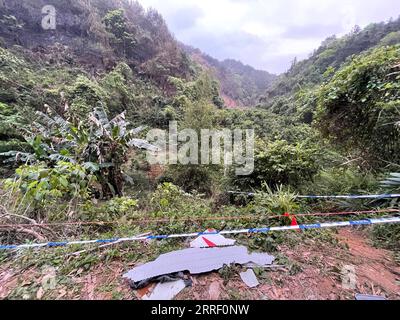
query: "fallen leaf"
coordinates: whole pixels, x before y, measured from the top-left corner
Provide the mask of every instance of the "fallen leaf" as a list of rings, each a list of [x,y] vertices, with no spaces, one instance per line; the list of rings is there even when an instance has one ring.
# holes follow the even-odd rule
[[[44,294],[45,291],[44,291],[43,287],[40,287],[37,292],[36,297],[39,301],[40,300],[43,298]]]
[[[217,282],[212,282],[209,288],[209,294],[210,300],[218,300],[220,298],[221,292],[221,288],[219,283]]]

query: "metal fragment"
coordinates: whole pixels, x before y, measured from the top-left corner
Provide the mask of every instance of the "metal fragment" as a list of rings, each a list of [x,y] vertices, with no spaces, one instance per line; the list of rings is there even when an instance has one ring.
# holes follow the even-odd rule
[[[242,280],[248,287],[253,288],[258,286],[259,284],[258,280],[253,270],[251,269],[249,269],[245,272],[240,273],[240,276]]]
[[[206,235],[202,235],[197,238],[190,243],[190,247],[193,248],[208,248],[217,247],[228,246],[232,246],[235,244],[236,240],[228,239],[223,236],[220,234],[208,234]],[[207,233],[217,232],[217,231],[213,229],[209,229],[204,232]]]
[[[232,246],[234,247],[214,248],[203,249],[199,248],[191,248],[172,252],[159,256],[156,260],[137,267],[122,276],[133,283],[136,283],[148,279],[152,279],[164,275],[187,271],[193,274],[200,274],[209,272],[220,269],[225,265],[254,263],[261,266],[271,265],[276,257],[263,253],[248,253],[248,249],[243,246]]]
[[[178,294],[187,286],[184,280],[179,280],[178,281],[161,283],[158,283],[151,293],[143,297],[142,300],[171,300]]]

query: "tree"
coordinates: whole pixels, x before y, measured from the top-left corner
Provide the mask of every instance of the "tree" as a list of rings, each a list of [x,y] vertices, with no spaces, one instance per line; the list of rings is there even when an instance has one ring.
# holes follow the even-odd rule
[[[108,198],[123,195],[124,178],[121,167],[127,160],[127,152],[133,147],[155,151],[155,147],[143,140],[134,138],[144,128],[128,129],[129,124],[125,119],[125,112],[119,115],[110,121],[104,108],[101,104],[90,113],[88,120],[80,120],[75,124],[57,115],[49,115],[38,112],[38,119],[34,122],[31,135],[25,139],[31,143],[34,153],[23,153],[16,151],[11,151],[0,155],[11,157],[8,161],[16,161],[30,163],[44,162],[51,167],[55,162],[62,161],[80,164],[84,168],[90,168],[95,175],[102,188],[102,198]]]
[[[312,145],[301,143],[291,144],[284,140],[278,140],[273,142],[259,141],[256,146],[255,157],[255,169],[251,176],[235,178],[234,184],[241,187],[242,190],[249,188],[260,188],[263,183],[265,183],[272,188],[282,185],[294,187],[298,187],[306,181],[311,179],[320,169],[321,153],[316,144]]]
[[[329,82],[322,86],[318,94],[318,109],[316,117],[316,124],[324,135],[340,145],[353,151],[356,149],[361,150],[373,160],[381,160],[399,163],[400,159],[400,131],[397,125],[400,114],[399,104],[400,98],[400,85],[398,65],[400,61],[400,46],[388,47],[380,47],[361,55],[355,57],[338,71]]]
[[[134,35],[128,26],[127,21],[125,17],[125,13],[123,9],[118,9],[116,10],[109,11],[103,19],[107,31],[111,33],[114,37],[114,43],[117,45],[122,47],[125,56],[133,47],[137,43]]]
[[[392,32],[390,33],[385,37],[381,40],[380,44],[386,46],[390,46],[398,44],[400,44],[400,31],[396,31],[398,32]]]

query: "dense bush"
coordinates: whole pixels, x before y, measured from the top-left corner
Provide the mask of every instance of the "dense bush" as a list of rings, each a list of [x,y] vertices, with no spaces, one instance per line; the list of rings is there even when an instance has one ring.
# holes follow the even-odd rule
[[[165,174],[162,179],[172,182],[187,192],[196,192],[210,196],[217,187],[218,181],[218,168],[215,166],[187,165],[171,165]]]
[[[398,44],[400,44],[400,31],[395,31],[397,32],[392,32],[390,33],[381,40],[380,44],[384,46],[392,46]]]
[[[374,227],[372,232],[372,236],[376,244],[385,248],[393,250],[399,252],[400,244],[400,226],[398,225],[383,225],[379,226]]]
[[[211,208],[207,200],[202,199],[197,195],[188,194],[177,186],[171,183],[166,182],[159,185],[151,197],[150,202],[150,208],[152,212],[152,215],[165,217],[173,217],[177,218],[182,217],[198,216],[209,215],[211,212]]]
[[[394,162],[400,161],[400,132],[397,124],[400,117],[398,107],[400,99],[400,79],[394,67],[400,62],[400,46],[379,48],[355,58],[335,74],[331,81],[322,87],[319,93],[317,123],[322,132],[334,141],[351,149],[357,148],[378,160]]]
[[[121,224],[128,225],[128,219],[132,219],[136,217],[138,212],[138,200],[128,197],[117,197],[110,200],[98,203],[96,203],[90,200],[81,203],[79,210],[79,219],[83,221],[121,222]],[[108,226],[109,227],[114,225],[115,228],[116,225],[109,223]]]
[[[45,164],[41,163],[36,165],[26,165],[19,167],[16,171],[16,175],[15,179],[9,179],[4,182],[5,189],[17,194],[19,199],[29,207],[32,203],[35,208],[46,206],[48,202],[57,199],[69,200],[76,198],[87,199],[89,196],[89,191],[96,179],[91,171],[79,165],[60,161],[54,167],[49,167]]]
[[[288,186],[297,187],[305,181],[309,180],[320,170],[321,152],[316,146],[312,146],[300,143],[295,144],[291,144],[284,140],[279,140],[272,142],[266,142],[262,141],[257,144],[255,154],[255,170],[250,176],[244,177],[236,177],[234,184],[243,188],[260,188],[263,182],[267,183],[272,189],[281,184]]]
[[[105,101],[107,105],[109,111],[111,115],[116,115],[121,113],[126,110],[130,109],[134,107],[134,102],[135,98],[134,93],[131,89],[133,76],[131,68],[125,63],[120,63],[110,72],[105,75],[101,80],[100,83],[105,93]]]
[[[91,111],[93,107],[97,105],[100,102],[105,101],[106,94],[98,84],[90,80],[84,76],[79,76],[73,85],[67,88],[67,99],[70,105],[69,114],[76,119],[83,119],[87,117]]]
[[[374,175],[368,172],[363,172],[355,168],[336,167],[338,168],[332,168],[321,171],[313,177],[312,183],[308,183],[302,188],[305,193],[312,194],[327,194],[325,195],[334,194],[362,194],[376,191],[378,187],[378,183]]]

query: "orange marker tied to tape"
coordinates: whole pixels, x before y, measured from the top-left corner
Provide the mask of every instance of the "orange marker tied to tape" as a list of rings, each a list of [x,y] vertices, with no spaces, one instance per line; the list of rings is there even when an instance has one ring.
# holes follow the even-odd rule
[[[298,223],[295,215],[292,215],[288,213],[285,213],[284,216],[290,218],[291,222],[291,226],[298,226]],[[300,229],[299,231],[301,231]]]

